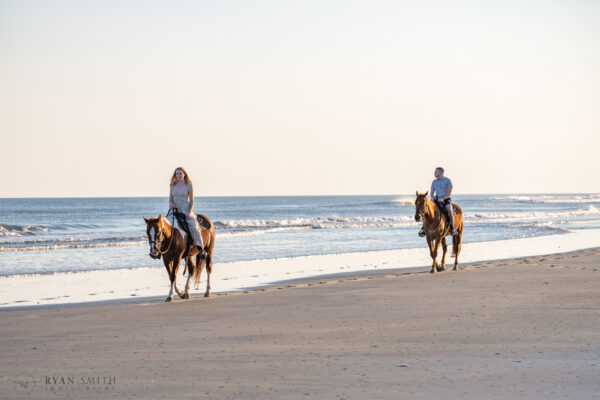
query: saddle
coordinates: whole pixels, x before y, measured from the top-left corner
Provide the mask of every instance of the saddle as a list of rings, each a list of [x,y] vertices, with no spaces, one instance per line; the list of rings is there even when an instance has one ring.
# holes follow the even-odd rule
[[[187,223],[187,218],[186,214],[180,212],[176,209],[169,211],[172,212],[174,217],[178,220],[180,226],[183,228],[187,235],[187,243],[185,252],[183,258],[187,257],[193,247],[193,241],[192,236]],[[200,227],[206,230],[210,229],[210,223],[205,219],[198,215],[196,215],[197,220]]]
[[[445,207],[441,205],[439,201],[434,201],[434,202],[441,212],[442,214],[445,218],[446,225],[446,229],[449,230],[450,228],[450,223],[449,225],[450,217]],[[454,206],[452,203],[452,207],[456,216],[459,212]]]

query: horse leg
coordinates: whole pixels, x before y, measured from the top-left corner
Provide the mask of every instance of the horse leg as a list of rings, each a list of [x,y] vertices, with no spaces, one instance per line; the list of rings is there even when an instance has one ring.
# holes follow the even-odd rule
[[[432,267],[431,268],[430,273],[434,273],[438,266],[437,259],[436,261],[437,255],[437,249],[439,245],[439,241],[438,243],[434,243],[434,240],[430,240],[428,237],[428,244],[430,251],[430,255],[433,261]]]
[[[212,251],[208,253],[205,260],[206,264],[207,278],[207,284],[205,293],[204,297],[210,297],[211,293],[210,278],[212,270]]]
[[[439,238],[435,240],[435,255],[437,259],[437,256],[439,248],[442,238]],[[435,261],[435,266],[438,272],[444,270],[437,261],[436,259]]]
[[[193,274],[194,267],[193,260],[191,256],[186,257],[186,265],[188,273],[188,275],[185,287],[185,292],[182,298],[185,299],[189,299],[189,295],[190,281]]]
[[[454,266],[453,269],[454,271],[458,270],[458,256],[455,256]]]
[[[454,266],[453,270],[457,270],[458,268],[458,256],[460,252],[461,244],[462,239],[463,227],[461,226],[458,233],[453,238],[453,251],[455,259],[454,262]]]
[[[175,278],[174,283],[174,288],[179,297],[179,298],[183,299],[185,294],[178,288],[176,280],[176,276]]]
[[[171,281],[171,287],[169,295],[166,300],[168,302],[172,301],[173,297],[173,289],[177,293],[180,298],[182,298],[183,294],[179,289],[176,281],[178,268],[181,261],[181,255],[174,260],[173,261],[173,265],[172,265],[170,277]]]
[[[168,273],[171,284],[170,291],[166,299],[165,298],[165,302],[171,302],[173,299],[173,287],[172,272],[171,274],[172,269],[173,261],[168,261],[163,257],[164,264]]]
[[[441,266],[440,270],[443,271],[445,271],[445,261],[447,250],[447,244],[445,236],[441,241],[442,247],[443,252],[441,262]]]

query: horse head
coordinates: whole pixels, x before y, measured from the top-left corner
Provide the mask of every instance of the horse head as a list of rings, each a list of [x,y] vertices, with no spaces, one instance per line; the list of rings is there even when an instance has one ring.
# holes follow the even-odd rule
[[[427,200],[428,190],[426,193],[422,194],[417,191],[416,193],[415,208],[415,221],[420,222],[422,218],[423,219],[425,214],[427,211]]]
[[[143,217],[146,223],[147,227],[147,236],[149,241],[150,247],[150,251],[149,256],[154,259],[160,259],[161,255],[159,250],[161,247],[164,236],[162,229],[162,215],[159,215],[159,217],[153,218],[149,218]]]

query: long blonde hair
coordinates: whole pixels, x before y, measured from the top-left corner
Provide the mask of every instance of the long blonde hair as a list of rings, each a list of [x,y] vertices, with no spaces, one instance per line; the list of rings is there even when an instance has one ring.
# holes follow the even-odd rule
[[[170,186],[174,186],[178,181],[177,182],[176,174],[177,170],[181,170],[184,174],[184,180],[186,184],[192,184],[192,182],[187,172],[183,167],[177,167],[174,171],[172,176],[170,180]]]

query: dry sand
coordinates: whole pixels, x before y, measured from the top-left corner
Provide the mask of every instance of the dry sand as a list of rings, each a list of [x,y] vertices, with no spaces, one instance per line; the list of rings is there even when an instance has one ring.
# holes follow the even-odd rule
[[[256,290],[164,304],[159,298],[143,302],[3,311],[0,332],[0,397],[9,399],[62,398],[105,398],[293,399],[415,399],[560,398],[585,399],[600,398],[600,248],[569,253],[471,264],[456,272],[449,271],[432,275],[423,270],[371,272],[292,282]]]

